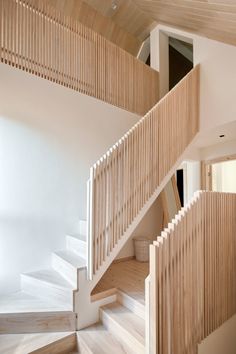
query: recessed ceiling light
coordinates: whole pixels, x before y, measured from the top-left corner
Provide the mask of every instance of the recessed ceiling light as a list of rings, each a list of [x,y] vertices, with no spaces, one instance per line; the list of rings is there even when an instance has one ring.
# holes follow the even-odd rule
[[[222,134],[218,136],[221,138],[226,137],[224,136],[226,135]]]

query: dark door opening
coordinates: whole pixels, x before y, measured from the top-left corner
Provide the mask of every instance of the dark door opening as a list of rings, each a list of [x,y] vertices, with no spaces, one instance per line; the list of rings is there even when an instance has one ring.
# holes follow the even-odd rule
[[[184,173],[183,169],[178,169],[180,170],[177,170],[176,174],[177,186],[179,194],[181,205],[183,208],[184,204]]]
[[[193,67],[193,45],[179,40],[171,37],[169,37],[169,89],[171,90]]]

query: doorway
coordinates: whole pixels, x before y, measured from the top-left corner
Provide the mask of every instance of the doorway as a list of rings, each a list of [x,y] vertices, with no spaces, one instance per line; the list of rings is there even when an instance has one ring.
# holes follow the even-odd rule
[[[213,191],[222,192],[236,193],[236,156],[226,157],[221,159],[203,162],[202,165],[202,189]]]
[[[171,90],[183,77],[187,75],[187,73],[191,71],[193,67],[193,45],[191,44],[175,38],[169,37],[169,90]]]

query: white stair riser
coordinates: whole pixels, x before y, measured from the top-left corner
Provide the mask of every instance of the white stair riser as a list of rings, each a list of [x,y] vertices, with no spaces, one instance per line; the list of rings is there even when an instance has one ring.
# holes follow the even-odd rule
[[[52,266],[54,270],[55,270],[65,279],[76,289],[78,288],[78,270],[75,268],[69,263],[59,256],[57,254],[53,253],[52,256]]]
[[[33,333],[56,332],[61,332],[74,331],[76,322],[75,314],[72,312],[34,312],[32,313],[12,313],[0,314],[0,334],[6,334],[29,333]]]
[[[25,293],[42,298],[43,299],[50,300],[53,304],[53,300],[60,304],[69,306],[68,308],[72,310],[73,310],[73,290],[71,289],[65,289],[57,287],[52,283],[48,283],[32,277],[22,273],[21,278],[21,288]]]
[[[85,220],[79,220],[79,234],[85,236],[87,236],[87,221]]]
[[[80,256],[81,257],[85,259],[86,259],[87,253],[87,246],[86,242],[78,239],[72,236],[68,236],[67,235],[66,240],[67,249],[74,252]]]
[[[135,349],[135,353],[139,354],[143,354],[145,349],[143,345],[127,330],[123,327],[110,316],[102,309],[100,309],[100,318],[104,326],[113,334],[117,337],[124,341],[129,348],[134,349]]]

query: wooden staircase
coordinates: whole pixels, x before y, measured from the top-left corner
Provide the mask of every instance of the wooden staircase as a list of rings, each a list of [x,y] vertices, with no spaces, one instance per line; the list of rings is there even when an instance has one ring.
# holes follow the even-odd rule
[[[16,352],[18,354],[27,354],[33,353],[52,354],[78,353],[85,354],[109,354],[113,352],[117,354],[144,354],[145,350],[145,306],[140,304],[123,292],[119,291],[117,295],[117,301],[100,308],[100,321],[95,324],[77,332],[45,333],[23,334],[5,334],[0,335],[0,354],[11,354]]]
[[[145,351],[145,325],[144,314],[145,312],[144,305],[137,306],[132,298],[129,297],[129,301],[127,301],[127,295],[119,291],[119,295],[116,302],[107,305],[100,308],[100,322],[82,330],[77,332],[80,353],[102,354],[109,354],[112,352],[119,354],[127,353],[132,354],[143,354]],[[140,311],[140,306],[143,309]]]
[[[88,219],[79,223],[78,234],[66,235],[66,248],[52,253],[50,268],[21,274],[21,291],[6,298],[0,299],[0,337],[5,353],[12,352],[14,347],[19,348],[19,353],[60,353],[59,344],[65,343],[64,354],[76,350],[82,353],[109,353],[115,348],[118,353],[145,353],[145,325],[144,306],[137,305],[132,298],[128,298],[125,294],[119,293],[106,299],[92,303],[90,297],[91,291],[129,238],[162,189],[182,157],[184,152],[198,131],[199,120],[198,109],[199,67],[196,67],[165,97],[149,112],[114,146],[91,168],[88,192]],[[75,330],[85,327],[76,335]],[[177,138],[179,143],[172,146]],[[53,347],[52,338],[54,338],[55,347]],[[102,348],[98,347],[98,340]]]

